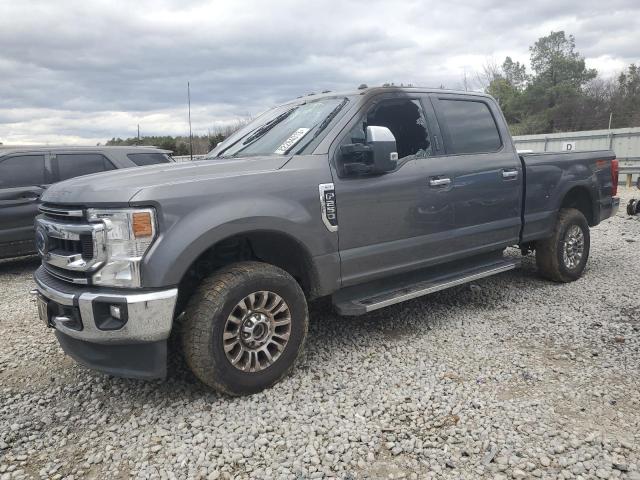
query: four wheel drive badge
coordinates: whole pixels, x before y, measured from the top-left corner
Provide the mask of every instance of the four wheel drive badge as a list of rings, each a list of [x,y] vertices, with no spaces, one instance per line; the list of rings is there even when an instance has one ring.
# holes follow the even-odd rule
[[[330,232],[336,232],[338,228],[337,205],[336,201],[335,188],[333,183],[327,183],[325,184],[319,184],[319,189],[321,208],[322,219],[325,225]]]

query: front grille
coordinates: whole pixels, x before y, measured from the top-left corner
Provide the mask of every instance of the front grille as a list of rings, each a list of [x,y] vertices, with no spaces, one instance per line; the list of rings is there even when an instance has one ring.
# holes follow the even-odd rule
[[[94,254],[93,239],[91,235],[87,234],[82,234],[84,235],[80,235],[81,251],[82,257],[87,260],[93,258]]]
[[[89,260],[93,258],[93,240],[91,235],[87,234],[80,235],[80,240],[71,240],[52,237],[49,238],[49,251],[55,253],[63,255],[80,254],[84,260]]]
[[[43,264],[36,271],[34,275],[37,280],[51,288],[60,292],[70,294],[79,294],[86,291],[86,287],[72,286],[67,280],[63,280],[51,273],[48,269],[52,267]]]
[[[47,273],[56,278],[63,281],[78,284],[89,284],[89,276],[84,272],[69,270],[51,265],[43,261],[42,267],[43,266]]]
[[[65,223],[81,223],[85,222],[85,216],[83,208],[76,206],[62,206],[51,204],[43,204],[39,206],[39,212],[45,216],[43,217],[56,221],[62,221]]]
[[[104,244],[105,240],[104,223],[100,222],[88,222],[83,207],[44,204],[39,207],[41,215],[37,219],[38,227],[46,237],[46,241],[43,247],[43,266],[49,274],[62,281],[79,284],[89,284],[93,272],[102,265],[105,260],[105,251]]]
[[[64,254],[80,253],[82,249],[81,242],[79,241],[62,239],[60,238],[50,237],[49,242],[49,251]]]

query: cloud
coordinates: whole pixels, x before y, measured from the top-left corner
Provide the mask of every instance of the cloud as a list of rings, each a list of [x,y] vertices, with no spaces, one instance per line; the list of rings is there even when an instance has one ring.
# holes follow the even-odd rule
[[[186,130],[186,82],[191,81],[194,132],[204,133],[215,124],[256,113],[276,103],[312,91],[350,89],[363,82],[372,85],[391,81],[431,86],[459,86],[464,74],[471,75],[490,59],[500,62],[507,55],[526,62],[530,45],[540,36],[561,28],[576,36],[578,50],[586,56],[588,64],[610,75],[632,62],[640,62],[640,5],[634,0],[612,0],[608,2],[543,0],[536,2],[485,0],[466,2],[347,0],[306,1],[187,1],[61,0],[56,2],[24,0],[0,3],[0,141],[7,143],[92,143],[116,136],[134,136],[138,122],[145,134],[184,134]]]

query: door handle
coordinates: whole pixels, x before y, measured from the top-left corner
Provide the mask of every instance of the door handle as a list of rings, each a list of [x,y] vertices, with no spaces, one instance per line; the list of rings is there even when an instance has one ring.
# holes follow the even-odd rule
[[[502,170],[502,175],[503,179],[508,179],[506,180],[515,179],[518,177],[518,171],[516,170]]]
[[[452,179],[444,177],[446,178],[430,178],[429,181],[429,185],[433,187],[440,186],[445,186],[450,184]]]

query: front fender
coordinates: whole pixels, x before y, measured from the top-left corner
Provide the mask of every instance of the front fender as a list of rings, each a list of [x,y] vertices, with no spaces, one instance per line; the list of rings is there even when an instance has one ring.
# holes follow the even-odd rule
[[[271,196],[250,197],[237,198],[217,204],[213,207],[208,205],[180,215],[163,212],[166,218],[171,218],[175,220],[158,238],[146,256],[142,266],[143,286],[151,288],[177,285],[190,266],[200,255],[217,242],[238,234],[259,231],[271,231],[288,235],[303,245],[312,257],[332,253],[338,250],[335,235],[329,235],[318,214],[314,215],[308,205]],[[319,206],[313,205],[314,210],[318,210]]]

